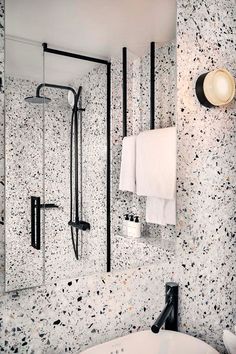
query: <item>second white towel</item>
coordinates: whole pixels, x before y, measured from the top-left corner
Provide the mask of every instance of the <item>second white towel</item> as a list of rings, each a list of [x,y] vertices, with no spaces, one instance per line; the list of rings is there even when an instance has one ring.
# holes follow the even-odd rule
[[[162,225],[176,225],[176,127],[171,127],[143,132],[137,137],[136,150],[137,157],[136,168],[136,186],[137,194],[147,196],[146,205],[146,222]]]
[[[146,222],[151,223],[162,225],[168,225],[166,224],[175,225],[176,223],[176,201],[175,199],[171,200],[163,199],[152,197],[147,197],[146,202]]]
[[[163,199],[174,199],[176,190],[176,127],[169,127],[171,128],[166,128],[147,131],[141,133],[137,136],[136,151],[137,158],[136,161],[136,185],[137,195],[155,197]]]

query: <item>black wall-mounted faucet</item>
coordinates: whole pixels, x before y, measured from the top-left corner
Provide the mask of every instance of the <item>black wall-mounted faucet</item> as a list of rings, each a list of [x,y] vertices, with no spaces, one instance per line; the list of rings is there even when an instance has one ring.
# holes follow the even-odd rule
[[[167,330],[178,331],[178,284],[174,282],[168,282],[165,286],[165,294],[166,304],[163,310],[155,322],[152,326],[151,329],[153,333],[158,333],[164,323],[165,325],[165,329]]]

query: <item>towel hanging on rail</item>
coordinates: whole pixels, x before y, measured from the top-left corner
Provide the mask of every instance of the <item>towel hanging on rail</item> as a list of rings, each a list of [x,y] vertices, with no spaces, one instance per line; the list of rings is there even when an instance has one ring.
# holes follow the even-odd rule
[[[138,195],[146,196],[146,222],[164,225],[171,224],[176,225],[176,127],[171,127],[169,128],[165,128],[147,131],[139,134],[136,143],[136,191]]]
[[[174,199],[176,188],[176,127],[171,127],[169,128],[165,128],[147,131],[141,133],[137,136],[136,151],[136,187],[137,195],[156,197],[164,199]]]
[[[163,199],[152,197],[147,197],[146,202],[146,222],[148,223],[152,223],[162,225],[175,225],[176,223],[176,199],[169,200],[167,199]]]

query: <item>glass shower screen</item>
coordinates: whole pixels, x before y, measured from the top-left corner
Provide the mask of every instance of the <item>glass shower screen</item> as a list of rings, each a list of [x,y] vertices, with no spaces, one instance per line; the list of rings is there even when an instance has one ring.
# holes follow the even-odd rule
[[[6,262],[5,283],[6,291],[37,286],[63,279],[71,280],[82,275],[106,271],[107,267],[107,66],[85,62],[76,59],[43,52],[43,46],[8,39],[6,45],[6,204]]]
[[[6,43],[5,101],[5,180],[6,184],[5,191],[5,289],[8,291],[42,285],[44,281],[44,244],[43,217],[37,197],[41,197],[41,202],[43,203],[44,168],[43,164],[44,156],[43,150],[44,140],[44,104],[32,104],[24,99],[33,95],[39,82],[43,82],[43,55],[41,47],[27,42],[7,38]],[[41,217],[41,225],[38,224]]]

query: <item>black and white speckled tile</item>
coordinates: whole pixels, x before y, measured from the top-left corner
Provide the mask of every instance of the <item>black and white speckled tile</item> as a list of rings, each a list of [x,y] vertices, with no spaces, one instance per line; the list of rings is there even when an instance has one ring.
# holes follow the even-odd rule
[[[226,67],[235,75],[234,55],[235,45],[235,25],[234,20],[235,2],[231,0],[206,2],[202,1],[183,1],[178,4],[177,45],[177,90],[178,161],[177,166],[178,187],[177,204],[178,225],[177,230],[179,237],[176,252],[180,260],[175,275],[182,285],[180,303],[180,329],[203,339],[217,348],[223,353],[222,332],[224,328],[233,328],[235,316],[234,311],[236,301],[234,288],[236,275],[235,266],[236,246],[234,237],[236,230],[234,218],[235,214],[235,188],[236,184],[235,161],[235,145],[236,122],[233,118],[235,114],[235,101],[227,107],[212,109],[207,109],[200,105],[196,97],[194,88],[197,77],[202,73],[220,67]]]
[[[177,21],[177,93],[178,159],[178,216],[177,233],[178,237],[176,255],[171,262],[161,262],[156,265],[108,275],[97,275],[35,289],[30,289],[1,296],[0,311],[5,335],[0,337],[6,341],[1,343],[2,352],[11,353],[77,353],[87,347],[138,329],[148,328],[163,306],[164,284],[167,280],[180,281],[180,330],[201,338],[219,350],[221,354],[225,353],[222,342],[222,333],[224,328],[233,329],[235,317],[235,223],[234,219],[235,201],[235,103],[226,108],[210,110],[200,106],[194,94],[194,84],[199,74],[214,67],[225,66],[235,74],[234,59],[233,55],[235,47],[234,0],[195,1],[179,0],[178,4]],[[112,106],[120,112],[121,100],[120,81],[116,80],[117,99]]]
[[[164,272],[165,264],[162,264],[162,274],[161,278],[157,271],[157,266],[140,268],[132,272],[126,272],[114,275],[92,276],[69,282],[63,282],[36,289],[23,290],[17,293],[11,293],[4,295],[3,327],[5,335],[5,341],[2,345],[6,353],[16,352],[23,353],[29,352],[36,353],[77,353],[89,346],[127,333],[148,327],[158,312],[157,305],[153,300],[159,293],[162,299],[158,306],[164,305],[164,282],[171,278],[171,271]],[[152,287],[147,286],[147,281],[154,283]]]

